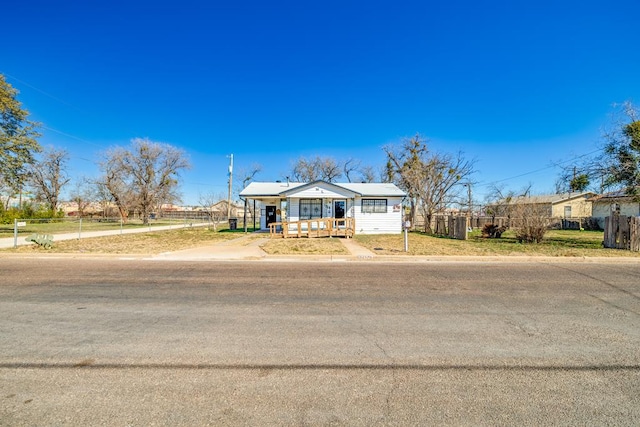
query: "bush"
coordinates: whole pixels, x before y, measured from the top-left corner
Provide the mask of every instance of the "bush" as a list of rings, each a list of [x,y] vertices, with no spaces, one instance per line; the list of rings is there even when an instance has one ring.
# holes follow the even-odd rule
[[[512,228],[514,229],[516,238],[520,243],[540,243],[543,239],[551,224],[552,220],[549,215],[549,209],[545,206],[528,203],[524,201],[516,203],[513,215],[514,219]]]
[[[503,226],[500,227],[494,224],[485,224],[482,230],[482,237],[487,238],[501,238],[502,234],[506,231],[507,227]]]
[[[24,203],[21,209],[15,208],[10,208],[6,210],[0,208],[0,223],[5,224],[12,224],[15,219],[52,219],[64,217],[64,213],[61,209],[57,212],[44,208],[41,206],[35,206],[31,203]]]

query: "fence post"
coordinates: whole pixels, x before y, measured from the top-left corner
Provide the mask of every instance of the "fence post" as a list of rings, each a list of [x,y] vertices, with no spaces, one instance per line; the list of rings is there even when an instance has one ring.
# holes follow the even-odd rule
[[[640,251],[640,217],[632,217],[630,223],[630,236],[629,240],[630,244],[630,251]]]

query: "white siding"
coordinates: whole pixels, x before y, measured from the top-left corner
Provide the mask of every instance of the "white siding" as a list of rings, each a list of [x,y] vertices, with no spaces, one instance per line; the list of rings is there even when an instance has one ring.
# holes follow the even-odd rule
[[[345,189],[341,189],[333,186],[330,188],[319,184],[318,186],[314,186],[303,189],[299,191],[287,193],[288,197],[303,198],[318,198],[331,199],[335,198],[340,199],[349,198],[354,196],[354,193],[350,191]]]
[[[605,217],[612,215],[612,208],[613,202],[605,201],[607,202],[595,202],[594,201],[592,211],[593,209],[592,216],[597,219],[598,223],[601,228],[604,228]],[[640,203],[622,201],[618,203],[620,207],[620,214],[627,216],[640,216]]]
[[[268,229],[266,225],[266,206],[276,206],[276,209],[280,209],[280,198],[274,198],[272,199],[256,200],[256,209],[260,219],[260,229],[265,230],[263,229]],[[276,220],[279,221],[281,216],[277,215]]]
[[[362,213],[362,198],[356,198],[353,210],[355,218],[356,230],[356,234],[396,234],[402,232],[402,197],[387,197],[387,213]],[[364,197],[368,199],[386,199],[383,197]],[[394,206],[399,206],[398,212],[394,212]]]
[[[289,198],[288,200],[289,216],[288,220],[293,222],[294,221],[298,221],[299,219],[299,198]]]

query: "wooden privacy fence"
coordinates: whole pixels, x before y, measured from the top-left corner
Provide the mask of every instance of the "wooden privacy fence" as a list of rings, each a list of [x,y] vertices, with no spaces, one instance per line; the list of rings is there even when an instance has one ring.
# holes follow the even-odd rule
[[[440,216],[436,217],[435,234],[444,235],[460,240],[467,240],[468,224],[468,218],[465,216],[456,216],[458,217],[451,216],[447,217]]]
[[[613,215],[605,218],[604,242],[604,247],[611,248],[624,249],[634,251],[640,251],[640,217],[629,217],[622,215]]]
[[[594,218],[589,217],[569,218],[552,217],[547,219],[550,229],[577,230],[584,228],[587,229],[599,229]],[[522,219],[517,217],[510,217],[474,216],[468,218],[468,226],[473,229],[482,229],[487,224],[493,224],[499,227],[517,227],[522,226]],[[453,215],[436,215],[432,218],[431,227],[435,234],[448,235],[447,226],[449,219]],[[416,229],[424,228],[425,224],[421,218],[418,218],[415,224]]]
[[[309,238],[314,237],[336,237],[338,236],[351,237],[355,234],[355,218],[318,218],[314,219],[288,222],[274,222],[269,224],[270,237],[281,237],[285,238],[294,237],[305,237]]]

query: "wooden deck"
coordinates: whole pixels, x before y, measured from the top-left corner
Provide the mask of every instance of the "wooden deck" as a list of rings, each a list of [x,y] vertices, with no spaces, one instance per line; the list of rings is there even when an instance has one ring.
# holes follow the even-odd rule
[[[308,237],[306,238],[319,237],[352,237],[355,233],[355,218],[318,218],[314,219],[288,222],[276,222],[269,224],[270,237],[295,238]]]

